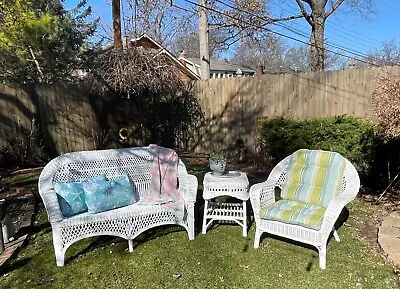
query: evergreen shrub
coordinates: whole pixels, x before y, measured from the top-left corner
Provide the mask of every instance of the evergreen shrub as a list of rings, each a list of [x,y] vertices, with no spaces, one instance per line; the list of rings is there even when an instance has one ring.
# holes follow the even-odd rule
[[[354,164],[359,173],[365,176],[368,175],[374,162],[376,153],[376,149],[378,145],[377,126],[373,123],[367,120],[351,116],[334,116],[330,117],[316,118],[302,120],[280,117],[262,121],[260,130],[263,149],[268,155],[274,165],[284,158],[297,150],[303,148],[325,150],[338,152]]]

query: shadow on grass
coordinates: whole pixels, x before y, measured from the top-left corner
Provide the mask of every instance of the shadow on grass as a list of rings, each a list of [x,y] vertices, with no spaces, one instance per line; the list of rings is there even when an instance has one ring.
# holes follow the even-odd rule
[[[17,260],[14,260],[6,269],[6,273],[8,274],[27,265],[32,261],[32,258],[28,257],[30,258],[25,258]]]
[[[306,271],[311,271],[312,267],[315,266],[319,267],[319,261],[318,252],[317,248],[309,244],[297,241],[287,238],[268,233],[263,233],[261,236],[260,241],[260,245],[261,245],[264,239],[269,238],[277,240],[288,243],[293,245],[302,247],[308,249],[309,249],[317,253],[317,255],[312,255],[306,267]],[[348,220],[349,216],[349,212],[347,208],[345,207],[342,211],[337,220],[334,226],[336,231],[337,230]],[[327,249],[328,251],[330,241],[333,237],[333,231],[328,238],[327,245]]]
[[[133,240],[133,250],[142,244],[161,237],[166,236],[172,233],[181,232],[187,232],[182,226],[176,225],[163,225],[145,231],[135,238]],[[92,237],[93,241],[82,250],[80,250],[70,257],[66,258],[66,263],[77,259],[86,254],[98,249],[107,247],[113,244],[126,243],[126,251],[128,247],[127,243],[129,242],[126,239],[114,236],[99,236],[97,237]],[[78,241],[71,246],[76,244],[81,241]]]

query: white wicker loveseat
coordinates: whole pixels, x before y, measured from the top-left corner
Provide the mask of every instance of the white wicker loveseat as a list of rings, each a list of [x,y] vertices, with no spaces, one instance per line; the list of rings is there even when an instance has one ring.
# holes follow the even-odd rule
[[[187,173],[184,163],[179,158],[178,171],[178,191],[184,203],[184,212],[183,216],[164,206],[155,204],[151,205],[141,205],[137,203],[95,214],[85,212],[69,217],[64,217],[61,211],[58,199],[54,189],[54,183],[80,182],[104,173],[109,180],[126,173],[134,184],[136,198],[141,199],[152,181],[150,172],[153,156],[148,147],[136,147],[132,148],[75,152],[64,154],[50,161],[43,170],[39,179],[39,191],[44,203],[52,229],[56,262],[58,266],[64,266],[64,256],[68,247],[75,242],[84,238],[102,235],[108,235],[117,236],[128,240],[129,252],[133,252],[133,239],[146,230],[157,226],[170,224],[183,226],[187,231],[190,240],[194,239],[194,207],[196,199],[198,182],[196,177]]]
[[[255,184],[250,188],[250,198],[254,214],[256,226],[256,231],[254,245],[255,249],[259,247],[261,235],[264,232],[311,245],[317,248],[319,255],[319,265],[321,269],[326,269],[326,246],[332,232],[336,242],[340,240],[335,228],[335,224],[345,205],[355,198],[359,190],[360,184],[358,173],[352,164],[346,159],[337,153],[329,152],[305,150],[299,150],[284,159],[275,166],[266,181],[261,183]],[[289,199],[283,194],[291,189],[284,187],[290,185],[289,179],[293,177],[291,169],[293,160],[300,153],[306,154],[309,153],[313,154],[324,153],[329,157],[333,157],[342,162],[342,174],[338,176],[336,184],[336,193],[329,192],[328,190],[321,189],[313,195],[319,198],[308,202],[299,201],[299,183],[295,183],[293,187],[295,192]],[[275,201],[275,191],[278,187],[281,191],[281,200]],[[305,166],[298,170],[302,172],[297,175],[304,176],[310,168]],[[328,180],[330,176],[330,170],[323,172]],[[324,194],[333,194],[327,198]],[[314,216],[306,215],[311,212]],[[316,173],[312,177],[316,179]],[[321,166],[317,165],[317,170]]]

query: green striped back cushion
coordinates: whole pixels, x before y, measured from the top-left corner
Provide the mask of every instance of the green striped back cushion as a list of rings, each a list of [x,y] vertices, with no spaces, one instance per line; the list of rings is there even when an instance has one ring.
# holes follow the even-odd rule
[[[341,187],[345,164],[345,160],[339,153],[317,150],[300,149],[292,154],[289,163],[285,181],[283,186],[281,195],[283,199],[287,199],[312,204],[326,208],[331,200],[338,195]]]

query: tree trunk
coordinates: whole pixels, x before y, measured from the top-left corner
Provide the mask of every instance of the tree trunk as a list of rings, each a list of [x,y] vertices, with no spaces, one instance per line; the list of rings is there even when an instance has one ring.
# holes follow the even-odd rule
[[[310,65],[309,67],[310,71],[323,71],[325,67],[325,58],[324,37],[324,33],[325,17],[321,14],[318,13],[312,14],[313,22],[310,40]]]
[[[29,44],[28,46],[29,50],[36,67],[38,71],[39,75],[39,82],[43,82],[44,80],[44,75],[41,68],[39,63],[37,59],[31,46]]]
[[[114,44],[114,48],[117,49],[121,49],[122,47],[121,28],[121,21],[120,4],[120,0],[112,0],[112,10],[113,24]]]
[[[206,5],[206,0],[199,0],[199,41],[200,49],[201,71],[201,79],[210,79],[210,63],[209,42],[208,19],[207,16],[206,8],[204,8]]]

